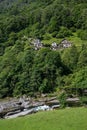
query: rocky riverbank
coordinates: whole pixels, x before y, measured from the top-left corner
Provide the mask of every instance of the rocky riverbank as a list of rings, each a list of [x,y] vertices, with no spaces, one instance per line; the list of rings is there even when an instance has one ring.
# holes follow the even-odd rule
[[[44,111],[46,110],[50,110],[58,108],[60,108],[61,105],[58,99],[56,98],[58,97],[47,97],[36,99],[28,97],[30,98],[28,98],[22,97],[18,99],[10,99],[6,101],[1,101],[0,104],[0,118],[13,118],[26,115],[29,114],[35,113],[42,110]],[[73,104],[79,104],[80,102],[79,98],[69,98],[65,101],[68,103],[71,104],[75,103]]]

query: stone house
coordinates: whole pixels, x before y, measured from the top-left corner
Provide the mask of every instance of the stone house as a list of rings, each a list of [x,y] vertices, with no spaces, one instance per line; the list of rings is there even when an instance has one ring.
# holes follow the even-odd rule
[[[35,50],[37,50],[43,47],[43,46],[40,40],[38,39],[34,39],[32,43],[34,47]]]
[[[71,42],[70,42],[65,39],[63,40],[62,40],[58,46],[58,48],[68,48],[72,46]]]
[[[51,48],[54,50],[57,50],[58,47],[56,42],[54,42],[51,44]]]

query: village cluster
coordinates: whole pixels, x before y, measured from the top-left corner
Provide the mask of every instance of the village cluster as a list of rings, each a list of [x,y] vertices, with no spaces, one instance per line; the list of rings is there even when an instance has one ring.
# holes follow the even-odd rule
[[[64,39],[58,44],[55,42],[53,42],[50,46],[49,45],[50,49],[55,50],[61,49],[68,48],[72,46],[72,43],[67,40],[68,39]],[[33,48],[36,50],[42,49],[40,48],[46,47],[44,43],[42,43],[40,39],[36,39],[28,38],[25,36],[22,38],[27,40],[32,44],[30,45],[35,47]]]
[[[52,43],[50,47],[53,51],[54,50],[65,48],[68,48],[72,46],[72,44],[68,41],[65,39],[63,40],[58,44],[55,42]],[[32,42],[33,46],[34,44],[35,50],[37,50],[45,46],[39,39],[34,39]]]

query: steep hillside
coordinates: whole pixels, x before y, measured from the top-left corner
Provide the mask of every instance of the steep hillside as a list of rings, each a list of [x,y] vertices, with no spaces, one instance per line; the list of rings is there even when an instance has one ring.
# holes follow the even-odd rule
[[[87,29],[87,0],[77,0],[79,1],[73,0],[70,1],[66,0],[14,0],[16,1],[10,0],[1,0],[0,3],[0,97],[13,96],[19,96],[23,94],[26,94],[34,97],[36,93],[48,93],[63,89],[68,93],[76,95],[81,95],[86,88],[87,80],[87,72],[86,74],[87,68]],[[52,42],[56,42],[58,46],[63,39],[68,39],[72,44],[71,48],[63,49],[52,50],[51,46]],[[31,39],[40,39],[43,44],[37,51],[35,47],[32,43]],[[71,89],[68,92],[67,89]]]

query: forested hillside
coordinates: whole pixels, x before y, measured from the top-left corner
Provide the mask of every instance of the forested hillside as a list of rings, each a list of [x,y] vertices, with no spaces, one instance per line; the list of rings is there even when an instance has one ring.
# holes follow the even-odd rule
[[[15,96],[19,96],[23,94],[28,94],[26,95],[34,96],[37,92],[42,93],[48,93],[56,91],[63,89],[67,93],[81,96],[84,90],[87,89],[87,0],[48,0],[0,0],[0,97]],[[50,49],[51,43],[56,41],[58,45],[64,38],[69,39],[72,44],[70,48],[54,50]],[[45,46],[38,50],[35,50],[30,39],[40,39]]]

